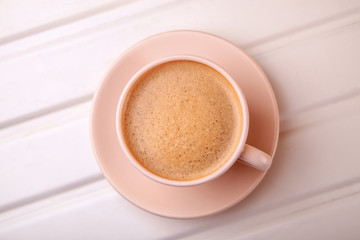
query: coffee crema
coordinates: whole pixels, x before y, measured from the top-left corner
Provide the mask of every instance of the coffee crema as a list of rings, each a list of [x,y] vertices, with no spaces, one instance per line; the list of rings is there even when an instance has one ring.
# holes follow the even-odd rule
[[[211,174],[229,160],[239,142],[242,130],[242,111],[240,102],[234,89],[225,77],[213,68],[197,62],[185,60],[178,60],[162,64],[150,70],[140,77],[129,92],[125,102],[121,118],[121,126],[124,133],[125,142],[134,158],[144,167],[151,172],[166,179],[177,180],[194,180]]]

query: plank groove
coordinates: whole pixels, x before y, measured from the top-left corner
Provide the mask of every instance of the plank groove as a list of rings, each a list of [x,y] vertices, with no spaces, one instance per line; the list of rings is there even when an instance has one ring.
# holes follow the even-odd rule
[[[0,146],[0,155],[2,158],[0,172],[0,211],[4,211],[31,202],[37,201],[45,197],[98,180],[102,177],[94,157],[91,147],[89,136],[89,124],[88,117],[90,104],[83,104],[70,109],[55,112],[47,116],[41,118],[37,118],[22,125],[18,125],[1,131]]]
[[[4,44],[42,32],[54,28],[85,18],[101,13],[128,3],[130,0],[123,0],[119,1],[111,0],[105,0],[100,3],[97,1],[85,1],[81,0],[71,1],[52,1],[51,4],[43,0],[37,0],[29,2],[11,1],[7,0],[0,3],[0,29],[3,29],[0,33],[0,45]]]
[[[185,236],[181,238],[189,240],[194,239],[204,239],[213,238],[218,239],[222,238],[231,239],[264,239],[264,237],[271,239],[288,239],[290,235],[292,239],[302,239],[305,237],[309,237],[313,239],[337,239],[341,238],[348,239],[357,239],[359,232],[356,221],[348,222],[349,217],[354,220],[360,218],[360,212],[358,211],[360,195],[359,183],[357,183],[357,191],[346,195],[335,197],[325,200],[329,195],[322,196],[323,200],[316,204],[313,204],[303,208],[295,207],[296,211],[289,213],[289,209],[283,211],[287,208],[292,208],[293,206],[284,206],[279,209],[271,210],[265,213],[268,216],[256,216],[250,219],[240,220],[231,223],[227,226],[222,225],[217,228],[209,229]],[[297,202],[291,205],[298,205]],[[336,231],[331,231],[331,229],[336,229]]]

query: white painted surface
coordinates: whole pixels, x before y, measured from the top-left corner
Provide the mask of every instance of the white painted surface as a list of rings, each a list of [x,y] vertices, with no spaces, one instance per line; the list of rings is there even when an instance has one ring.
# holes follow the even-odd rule
[[[1,1],[0,6],[0,171],[0,239],[117,239],[121,238],[142,239],[327,239],[355,239],[359,236],[360,206],[360,143],[358,139],[360,135],[360,2],[338,0],[296,1],[249,1],[221,0],[179,1],[164,0],[150,1],[53,1],[31,0],[23,4],[19,1]],[[281,126],[280,140],[273,166],[257,189],[245,200],[229,210],[219,214],[199,219],[185,220],[168,219],[152,215],[137,208],[117,194],[102,176],[93,156],[88,133],[89,112],[92,96],[109,64],[127,48],[139,40],[156,33],[177,29],[190,29],[206,31],[226,38],[241,47],[257,60],[268,76],[276,94],[280,110]]]

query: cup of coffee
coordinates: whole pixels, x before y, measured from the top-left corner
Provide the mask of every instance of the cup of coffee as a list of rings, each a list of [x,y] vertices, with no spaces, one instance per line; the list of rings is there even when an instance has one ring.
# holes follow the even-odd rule
[[[130,80],[121,94],[118,104],[115,122],[119,143],[129,161],[144,175],[158,182],[174,186],[191,186],[204,183],[214,179],[225,173],[237,160],[265,172],[270,167],[272,158],[260,150],[246,144],[249,127],[249,114],[246,100],[240,88],[230,75],[222,68],[213,62],[197,56],[187,55],[176,55],[167,57],[151,62],[138,71]]]

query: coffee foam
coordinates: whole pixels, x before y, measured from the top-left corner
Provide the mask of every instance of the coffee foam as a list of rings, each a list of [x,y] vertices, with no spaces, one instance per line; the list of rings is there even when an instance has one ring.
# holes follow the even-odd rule
[[[224,164],[234,152],[240,138],[242,125],[241,106],[235,91],[225,78],[215,70],[203,64],[190,61],[173,61],[156,67],[142,76],[131,90],[122,115],[122,127],[125,134],[125,141],[135,159],[147,169],[155,174],[168,179],[179,180],[193,180],[210,174]]]

